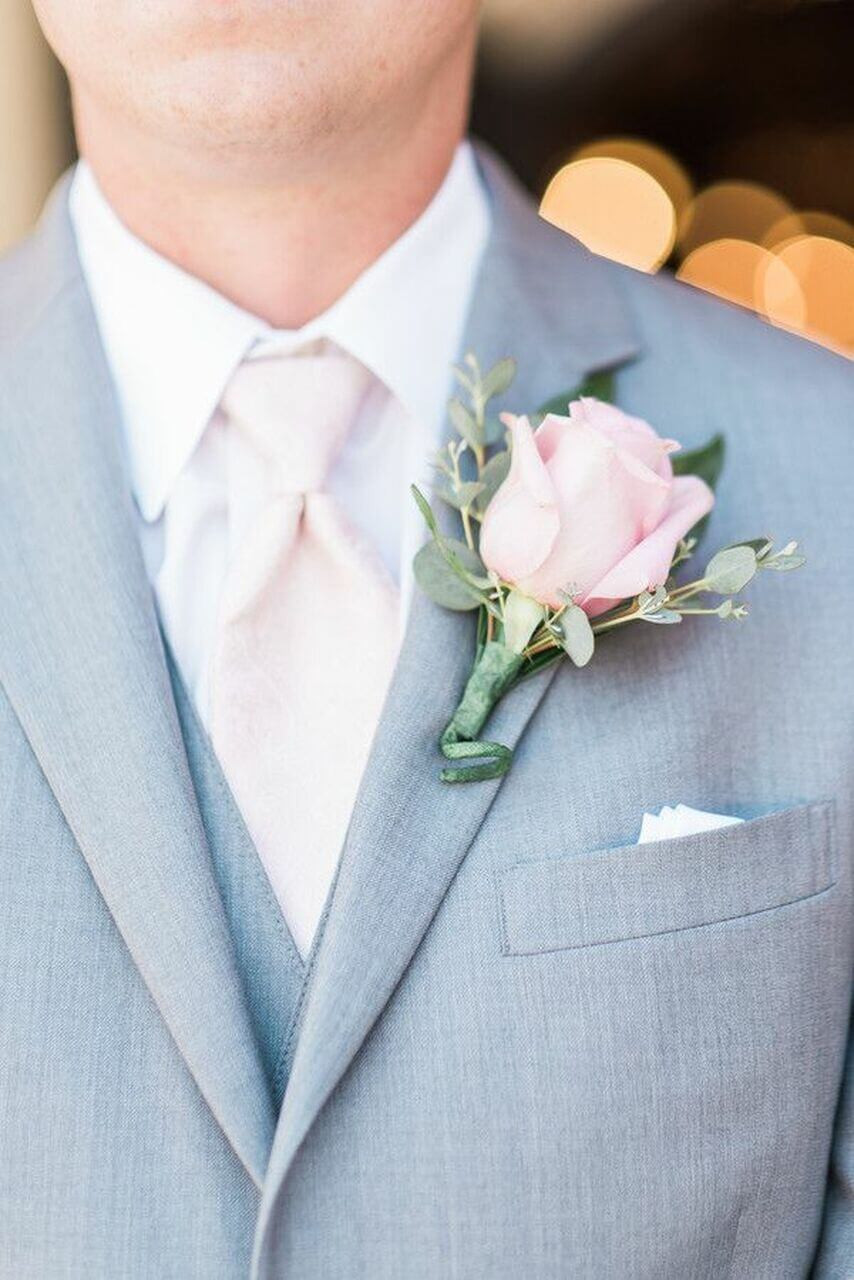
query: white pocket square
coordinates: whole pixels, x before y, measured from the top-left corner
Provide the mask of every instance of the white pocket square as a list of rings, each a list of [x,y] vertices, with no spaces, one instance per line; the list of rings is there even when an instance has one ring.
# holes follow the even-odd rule
[[[639,837],[638,844],[678,837],[716,829],[740,823],[743,819],[736,817],[697,810],[683,804],[674,807],[664,806],[658,814],[644,813]]]

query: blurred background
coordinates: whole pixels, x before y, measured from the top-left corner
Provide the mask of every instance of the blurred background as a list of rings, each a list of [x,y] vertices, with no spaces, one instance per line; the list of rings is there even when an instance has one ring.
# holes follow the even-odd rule
[[[854,0],[486,0],[473,112],[473,130],[503,154],[540,202],[544,216],[601,253],[646,271],[671,270],[687,281],[757,311],[769,321],[854,356]],[[0,0],[0,251],[27,231],[54,179],[74,156],[66,86],[40,35],[27,0]]]

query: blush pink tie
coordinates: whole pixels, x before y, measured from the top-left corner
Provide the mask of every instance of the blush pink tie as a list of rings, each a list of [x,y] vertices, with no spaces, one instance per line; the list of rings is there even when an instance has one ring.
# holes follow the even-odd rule
[[[351,357],[334,347],[319,354],[286,355],[243,361],[220,402],[235,441],[259,475],[259,507],[232,559],[225,584],[211,669],[210,726],[214,747],[300,952],[307,954],[329,890],[398,649],[398,593],[378,555],[350,524],[324,484],[373,376]]]

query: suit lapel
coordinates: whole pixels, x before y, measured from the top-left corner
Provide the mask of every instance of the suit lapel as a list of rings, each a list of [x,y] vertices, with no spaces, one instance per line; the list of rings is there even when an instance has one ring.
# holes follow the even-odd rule
[[[123,938],[196,1082],[240,1159],[257,1184],[263,1180],[275,1119],[257,1052],[183,748],[119,447],[117,412],[67,218],[65,191],[60,190],[21,259],[16,298],[14,274],[0,323],[15,334],[0,350],[0,429],[3,463],[0,469],[0,558],[0,675],[25,732]]]
[[[352,819],[324,930],[315,951],[291,1074],[277,1130],[256,1237],[256,1268],[260,1260],[272,1208],[290,1163],[323,1104],[347,1068],[400,979],[492,803],[501,781],[450,787],[439,781],[438,735],[452,713],[473,657],[474,616],[449,613],[417,594],[401,654]],[[527,199],[493,157],[480,153],[493,208],[493,227],[467,326],[464,348],[474,350],[485,365],[509,353],[519,358],[519,377],[507,399],[509,408],[530,409],[561,390],[571,388],[587,371],[616,365],[636,353],[637,345],[622,304],[598,260],[536,218]],[[552,668],[516,687],[490,721],[490,735],[514,747],[554,675]]]

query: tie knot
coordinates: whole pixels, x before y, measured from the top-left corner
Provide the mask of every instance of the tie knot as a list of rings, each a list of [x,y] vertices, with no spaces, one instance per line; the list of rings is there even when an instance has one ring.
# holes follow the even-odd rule
[[[352,426],[371,379],[369,371],[346,352],[337,350],[314,353],[280,354],[244,360],[232,376],[220,405],[230,424],[244,435],[265,461],[276,468],[280,484],[287,492],[302,493],[320,489]]]

